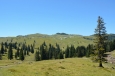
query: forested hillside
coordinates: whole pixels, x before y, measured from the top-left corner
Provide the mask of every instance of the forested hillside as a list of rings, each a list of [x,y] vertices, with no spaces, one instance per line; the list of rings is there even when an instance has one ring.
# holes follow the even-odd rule
[[[63,36],[61,33],[61,36],[58,32],[58,34],[51,35],[37,34],[33,34],[22,36],[21,35],[16,37],[2,37],[0,38],[1,44],[1,56],[4,55],[3,57],[3,60],[4,58],[7,59],[7,58],[4,57],[4,56],[8,57],[8,59],[13,59],[14,58],[20,60],[24,60],[24,57],[28,56],[32,54],[36,55],[35,56],[35,59],[36,61],[41,60],[58,59],[70,58],[77,57],[82,57],[84,56],[89,57],[92,53],[93,55],[94,51],[93,49],[95,48],[93,44],[95,43],[93,43],[94,39],[94,36],[88,36],[74,35],[70,34],[72,35],[66,34],[65,36],[65,32]],[[114,41],[112,40],[108,40],[110,41],[106,43],[104,47],[105,51],[105,52],[109,52],[114,50],[115,40]],[[110,34],[109,36],[111,36]],[[7,54],[8,52],[8,56]],[[112,36],[113,38],[113,35]],[[2,57],[1,58],[2,60]]]

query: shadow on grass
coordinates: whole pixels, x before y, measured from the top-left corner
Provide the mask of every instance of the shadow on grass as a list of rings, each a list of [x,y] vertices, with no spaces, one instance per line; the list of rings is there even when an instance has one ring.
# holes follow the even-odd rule
[[[61,66],[58,68],[64,69],[66,69],[62,66]]]

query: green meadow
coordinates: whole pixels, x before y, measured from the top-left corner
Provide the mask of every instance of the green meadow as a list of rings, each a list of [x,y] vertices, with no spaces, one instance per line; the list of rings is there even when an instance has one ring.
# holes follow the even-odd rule
[[[0,61],[0,76],[114,76],[115,74],[115,69],[110,68],[112,67],[115,66],[108,63],[104,63],[104,68],[100,68],[98,67],[98,63],[96,63],[92,62],[89,58],[85,58],[85,57],[83,58],[71,58],[59,60],[50,60],[40,61],[38,62],[26,60],[26,61],[8,60],[4,60]]]
[[[100,68],[98,67],[98,63],[92,62],[93,61],[89,58],[84,57],[82,58],[69,58],[53,60],[49,60],[35,61],[34,54],[30,54],[30,56],[26,56],[24,61],[16,60],[15,58],[12,60],[8,60],[7,58],[7,54],[6,54],[1,58],[4,60],[0,60],[0,76],[114,76],[115,74],[115,69],[111,68],[114,67],[115,67],[115,65],[108,63],[103,63],[104,68]],[[28,44],[30,45],[34,43],[35,40],[35,52],[37,48],[45,41],[47,45],[50,43],[54,45],[54,47],[57,42],[59,44],[62,50],[65,50],[65,48],[63,47],[70,46],[72,43],[75,47],[83,45],[86,46],[89,44],[93,44],[93,36],[89,36],[71,35],[49,35],[35,34],[31,34],[31,35],[16,37],[8,37],[0,38],[0,42],[16,42],[21,44],[25,42],[26,42],[27,46]],[[14,54],[16,50],[13,50],[13,56]],[[113,54],[114,56],[114,53]]]

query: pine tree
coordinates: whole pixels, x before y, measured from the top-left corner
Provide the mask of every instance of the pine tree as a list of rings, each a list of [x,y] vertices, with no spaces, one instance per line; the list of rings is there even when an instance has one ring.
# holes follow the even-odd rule
[[[105,24],[102,18],[99,16],[98,19],[97,23],[98,22],[97,28],[95,30],[95,38],[96,36],[95,42],[96,50],[98,55],[99,63],[99,67],[103,67],[102,63],[102,59],[104,52],[105,48],[104,50],[104,45],[106,38],[106,27],[104,26]]]
[[[34,53],[34,49],[32,45],[31,47],[31,53],[33,54]]]
[[[41,60],[45,60],[49,59],[48,50],[46,45],[44,45],[44,42],[40,47]]]
[[[81,51],[81,49],[78,45],[77,50],[77,57],[81,57],[82,56]]]
[[[24,55],[26,55],[26,50],[24,50]]]
[[[90,57],[91,51],[91,47],[90,43],[87,47],[86,57]]]
[[[17,57],[17,52],[15,52],[15,59],[17,59],[18,55]]]
[[[29,55],[29,51],[27,49],[27,55]]]
[[[49,51],[48,49],[49,59],[53,58],[52,57],[52,46],[53,45],[49,44]]]
[[[65,51],[65,58],[69,58],[69,47],[68,45]]]
[[[11,59],[9,60],[13,59],[13,55],[12,44],[10,42],[9,46],[8,55],[8,59]]]
[[[23,49],[20,50],[19,58],[22,62],[24,59]]]
[[[59,59],[64,59],[64,56],[62,51],[60,51],[59,55]]]
[[[5,44],[5,48],[9,49],[8,48],[8,46],[7,42],[3,43]]]
[[[114,46],[112,51],[115,50],[115,38],[113,41],[113,46]]]
[[[5,50],[4,51],[3,41],[1,44],[1,54],[4,54]]]
[[[35,61],[40,61],[41,59],[39,53],[39,51],[36,51],[35,56]]]
[[[19,57],[19,50],[20,50],[18,46],[17,51],[17,57]]]
[[[0,50],[0,60],[2,60],[2,55]]]
[[[30,45],[28,45],[27,49],[30,53]]]
[[[45,40],[43,43],[44,46],[46,46]]]
[[[55,55],[55,59],[59,59],[60,52],[61,50],[60,51],[60,47],[56,42],[56,46]]]
[[[55,59],[55,52],[56,48],[52,45],[51,54],[52,52],[52,59]]]
[[[4,51],[5,53],[6,55],[7,49],[6,47]]]

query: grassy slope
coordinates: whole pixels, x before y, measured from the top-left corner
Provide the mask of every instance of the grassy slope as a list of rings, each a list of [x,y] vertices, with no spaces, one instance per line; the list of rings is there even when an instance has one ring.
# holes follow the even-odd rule
[[[101,68],[97,67],[98,65],[97,63],[93,63],[90,59],[86,58],[70,58],[72,59],[68,58],[70,59],[54,60],[49,60],[37,62],[33,61],[22,61],[24,62],[14,60],[10,61],[11,60],[4,60],[0,61],[0,67],[3,67],[1,68],[0,69],[0,76],[114,76],[115,74],[115,70],[111,68],[109,64],[104,64],[105,68]]]
[[[0,38],[0,42],[7,42],[5,41],[10,42],[11,42],[11,40],[12,38],[14,43],[15,42],[21,43],[26,42],[27,46],[29,44],[33,44],[34,40],[36,41],[35,47],[37,48],[45,41],[48,46],[50,42],[52,45],[53,43],[54,47],[57,42],[59,44],[61,48],[66,47],[68,44],[70,47],[71,44],[75,45],[75,47],[83,45],[86,46],[89,44],[93,44],[93,40],[84,39],[83,36],[75,35],[50,35],[36,34],[30,34],[32,35],[28,35],[25,37],[14,37]],[[86,38],[94,38],[90,36],[88,37]]]
[[[115,75],[115,70],[113,69],[110,68],[115,66],[108,64],[104,64],[104,67],[106,68],[99,68],[97,63],[94,63],[90,61],[92,60],[85,58],[75,58],[60,60],[49,60],[37,62],[34,61],[34,54],[29,55],[31,56],[26,56],[25,61],[19,61],[14,59],[10,61],[11,60],[7,60],[7,55],[3,56],[3,60],[0,61],[0,76],[111,76]],[[4,42],[8,40],[9,43],[13,38],[13,42],[23,43],[25,40],[27,44],[33,44],[34,40],[36,41],[36,48],[40,46],[44,41],[48,44],[50,43],[54,45],[57,41],[58,45],[59,43],[61,48],[66,47],[68,45],[74,44],[76,48],[78,45],[82,45],[86,46],[90,43],[93,43],[93,40],[84,39],[82,36],[74,35],[75,36],[58,35],[54,35],[50,36],[46,35],[37,35],[33,34],[26,37],[22,37],[6,38],[0,38],[0,42]],[[86,38],[94,38],[90,36]],[[15,53],[15,50],[14,51]]]

